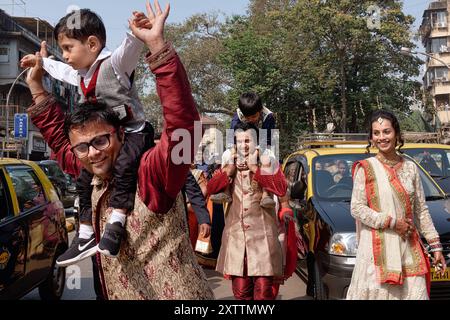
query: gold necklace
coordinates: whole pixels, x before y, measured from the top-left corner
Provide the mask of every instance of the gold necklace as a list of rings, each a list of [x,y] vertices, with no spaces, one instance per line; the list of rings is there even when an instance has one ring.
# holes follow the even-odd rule
[[[399,157],[395,160],[389,160],[383,157],[383,156],[378,155],[376,156],[378,160],[392,168],[400,162],[402,158],[398,156],[396,157]]]

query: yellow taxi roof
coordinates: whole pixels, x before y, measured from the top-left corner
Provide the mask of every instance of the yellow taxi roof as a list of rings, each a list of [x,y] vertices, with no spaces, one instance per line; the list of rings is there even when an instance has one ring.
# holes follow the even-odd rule
[[[366,148],[361,147],[357,148],[332,148],[328,147],[326,148],[310,148],[298,150],[298,151],[291,154],[290,157],[296,155],[302,155],[309,156],[313,157],[319,155],[343,154],[354,153],[358,154],[360,153],[364,153],[367,151]],[[372,152],[376,152],[376,149],[371,149]]]
[[[405,143],[405,145],[401,148],[404,149],[420,148],[439,149],[450,149],[450,145],[441,144],[429,143]]]
[[[342,144],[342,142],[336,142],[323,142],[323,144],[319,142],[314,142],[310,143],[315,147],[308,147],[299,150],[289,155],[288,158],[297,155],[303,155],[310,159],[314,158],[314,157],[323,155],[346,154],[360,154],[367,153],[366,144],[362,144],[362,141],[352,143]],[[433,149],[450,149],[450,145],[430,143],[405,143],[402,149],[424,148]],[[376,153],[378,152],[376,148],[370,148],[370,153]],[[318,146],[323,145],[323,147]]]
[[[4,165],[19,164],[30,164],[35,162],[25,160],[21,160],[9,158],[0,158],[0,165]]]

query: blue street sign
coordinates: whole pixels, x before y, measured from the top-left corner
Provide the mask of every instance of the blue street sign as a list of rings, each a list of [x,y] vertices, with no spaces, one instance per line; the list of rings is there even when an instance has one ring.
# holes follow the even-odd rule
[[[28,114],[15,114],[14,119],[14,138],[17,139],[28,139]]]

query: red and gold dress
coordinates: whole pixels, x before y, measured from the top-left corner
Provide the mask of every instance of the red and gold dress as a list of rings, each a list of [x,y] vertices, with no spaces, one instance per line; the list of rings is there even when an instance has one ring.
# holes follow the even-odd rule
[[[372,300],[423,300],[429,299],[427,288],[427,277],[429,273],[429,263],[420,241],[419,233],[423,235],[429,244],[439,243],[439,236],[434,226],[425,201],[425,197],[418,169],[414,162],[404,159],[393,168],[380,162],[375,156],[356,164],[354,168],[354,185],[351,204],[351,214],[357,221],[357,231],[359,240],[356,262],[347,296],[347,299]],[[401,218],[409,218],[414,221],[415,229],[408,240],[403,240],[393,229],[396,220]]]

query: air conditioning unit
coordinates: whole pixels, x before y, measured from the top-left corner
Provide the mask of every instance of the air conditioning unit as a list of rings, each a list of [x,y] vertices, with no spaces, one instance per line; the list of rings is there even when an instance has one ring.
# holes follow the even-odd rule
[[[442,45],[441,45],[440,49],[440,53],[448,52],[449,50],[448,51],[448,46]]]
[[[447,27],[447,23],[445,22],[438,22],[433,25],[437,28],[445,28]]]

